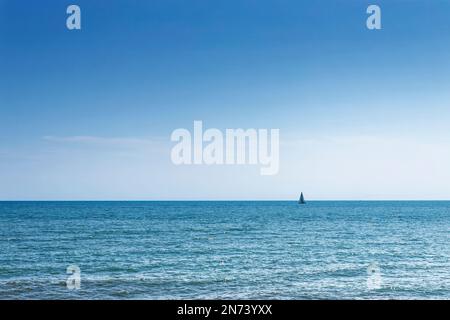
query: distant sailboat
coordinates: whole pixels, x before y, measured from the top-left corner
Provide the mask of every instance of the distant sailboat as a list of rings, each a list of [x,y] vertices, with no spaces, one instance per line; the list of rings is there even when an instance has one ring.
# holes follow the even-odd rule
[[[300,198],[298,203],[301,204],[306,204],[305,200],[304,199],[303,193],[301,193]]]

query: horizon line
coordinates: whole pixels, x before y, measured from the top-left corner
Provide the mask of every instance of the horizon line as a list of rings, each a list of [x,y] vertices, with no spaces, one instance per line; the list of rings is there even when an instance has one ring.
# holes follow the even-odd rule
[[[12,199],[6,200],[0,199],[0,202],[298,202],[298,199],[132,199],[88,199],[57,199],[59,200],[51,199],[24,199],[26,200]],[[410,202],[414,201],[419,202],[435,202],[439,201],[443,202],[450,201],[450,199],[310,199],[305,202],[344,202],[348,201],[357,202],[405,202],[409,201]]]

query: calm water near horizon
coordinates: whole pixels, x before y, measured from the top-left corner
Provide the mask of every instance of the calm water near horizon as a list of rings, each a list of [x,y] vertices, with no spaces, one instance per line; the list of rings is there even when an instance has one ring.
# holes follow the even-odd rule
[[[293,201],[177,201],[173,202],[0,202],[0,299],[291,299],[450,299],[450,201],[313,201],[301,206]],[[81,271],[81,289],[69,290],[66,286],[68,265],[77,265]],[[377,286],[370,286],[371,272],[377,273]]]

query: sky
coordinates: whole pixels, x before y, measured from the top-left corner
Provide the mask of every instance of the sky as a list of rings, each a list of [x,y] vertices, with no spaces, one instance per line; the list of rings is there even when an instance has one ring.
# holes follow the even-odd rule
[[[450,2],[442,0],[380,1],[343,0],[309,1],[287,0],[156,0],[148,1],[102,0],[49,1],[0,0],[0,200],[184,200],[297,199],[302,190],[308,200],[450,199]],[[171,134],[177,128],[192,130],[194,120],[202,120],[204,128],[259,128],[280,130],[280,167],[277,175],[260,176],[260,167],[253,165],[173,165],[170,156],[172,147]],[[382,30],[366,29],[367,7],[372,4],[380,5]],[[81,7],[81,30],[68,30],[66,9],[71,3]]]

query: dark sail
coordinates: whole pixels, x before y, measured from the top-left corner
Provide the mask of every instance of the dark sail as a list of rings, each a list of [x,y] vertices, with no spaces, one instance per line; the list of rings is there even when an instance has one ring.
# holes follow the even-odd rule
[[[301,193],[299,201],[299,204],[305,204],[306,203],[304,199],[303,193]]]

